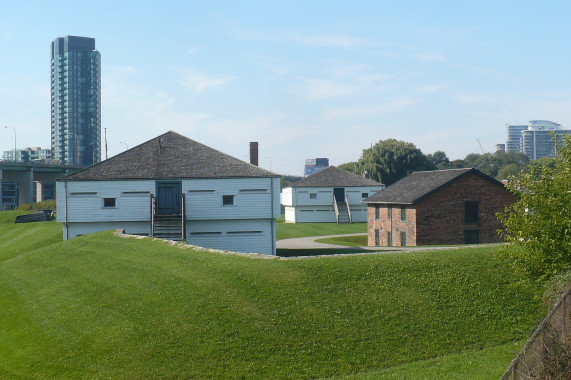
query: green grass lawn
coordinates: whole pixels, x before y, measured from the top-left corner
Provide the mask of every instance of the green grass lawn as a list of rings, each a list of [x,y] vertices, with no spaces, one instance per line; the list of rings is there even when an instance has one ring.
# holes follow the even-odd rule
[[[506,344],[480,349],[468,350],[460,353],[442,356],[432,359],[422,360],[404,365],[391,367],[380,371],[347,376],[345,379],[358,380],[429,380],[436,379],[440,380],[475,379],[498,379],[507,368],[506,363],[510,363],[518,354],[525,342],[511,342]]]
[[[285,223],[283,217],[277,219],[277,225],[276,230],[277,240],[299,237],[318,236],[342,234],[363,233],[367,233],[367,224],[365,223],[342,224],[330,223]]]
[[[488,378],[499,378],[542,314],[540,298],[542,291],[512,274],[494,261],[495,248],[477,248],[448,251],[314,258],[299,260],[260,259],[183,249],[148,239],[124,239],[105,231],[36,249],[24,247],[0,263],[0,378],[331,378]]]
[[[62,241],[63,237],[62,225],[57,223],[56,221],[36,223],[23,223],[15,224],[13,223],[16,216],[30,213],[27,211],[4,211],[0,213],[0,262],[1,262],[24,252],[28,252],[34,249],[51,245]]]

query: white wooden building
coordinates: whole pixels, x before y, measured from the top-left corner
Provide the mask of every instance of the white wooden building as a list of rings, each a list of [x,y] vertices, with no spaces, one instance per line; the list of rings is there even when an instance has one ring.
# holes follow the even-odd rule
[[[292,186],[282,189],[281,196],[281,203],[285,209],[285,221],[294,223],[315,222],[348,223],[367,221],[367,205],[361,202],[366,198],[383,189],[382,184],[338,168],[334,166],[330,166],[318,172],[296,182]]]
[[[230,156],[171,131],[100,163],[58,180],[56,185],[58,221],[63,223],[64,240],[85,234],[112,229],[124,229],[126,233],[177,240],[208,248],[275,255],[276,219],[280,214],[279,196],[280,180],[278,175]]]

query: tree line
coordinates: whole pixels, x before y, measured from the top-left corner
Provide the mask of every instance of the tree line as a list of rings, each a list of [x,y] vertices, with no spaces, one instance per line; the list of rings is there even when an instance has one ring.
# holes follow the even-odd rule
[[[481,154],[473,153],[469,154],[463,159],[450,160],[444,151],[439,151],[426,155],[412,143],[402,141],[394,139],[381,140],[369,148],[364,150],[358,161],[341,164],[340,168],[359,175],[368,174],[370,178],[387,186],[399,180],[416,171],[424,171],[463,168],[475,168],[489,176],[500,181],[506,179],[511,175],[516,175],[523,171],[529,171],[530,167],[536,167],[545,166],[554,167],[555,159],[544,158],[536,161],[530,160],[524,153],[518,153],[498,151],[494,153],[487,153]]]

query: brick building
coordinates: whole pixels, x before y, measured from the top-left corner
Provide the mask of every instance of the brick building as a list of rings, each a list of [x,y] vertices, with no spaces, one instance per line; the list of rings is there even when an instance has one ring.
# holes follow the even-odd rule
[[[516,200],[514,196],[504,188],[503,184],[475,169],[453,169],[421,172],[415,172],[364,200],[367,204],[368,234],[368,246],[408,246],[442,244],[467,244],[501,242],[496,230],[502,227],[495,214]]]

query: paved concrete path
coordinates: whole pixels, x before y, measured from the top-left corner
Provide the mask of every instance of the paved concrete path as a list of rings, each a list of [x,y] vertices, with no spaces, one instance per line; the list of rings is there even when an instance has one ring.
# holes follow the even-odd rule
[[[484,244],[465,246],[466,245],[454,246],[441,246],[419,247],[403,247],[399,246],[381,247],[368,247],[370,246],[352,247],[332,244],[320,243],[315,240],[327,238],[349,236],[366,236],[366,233],[358,233],[356,234],[350,234],[332,235],[318,236],[295,238],[279,240],[275,244],[278,249],[313,249],[326,248],[339,249],[343,248],[347,249],[354,248],[357,250],[387,251],[398,252],[426,251],[435,250],[455,249],[462,248],[473,247],[473,248],[492,245],[498,245],[496,244]]]
[[[352,248],[346,246],[331,244],[319,243],[315,241],[317,240],[327,238],[337,237],[342,236],[366,236],[366,233],[359,233],[357,234],[328,235],[320,236],[304,237],[298,238],[294,238],[279,240],[276,243],[276,247],[280,249],[302,249],[325,248]]]

